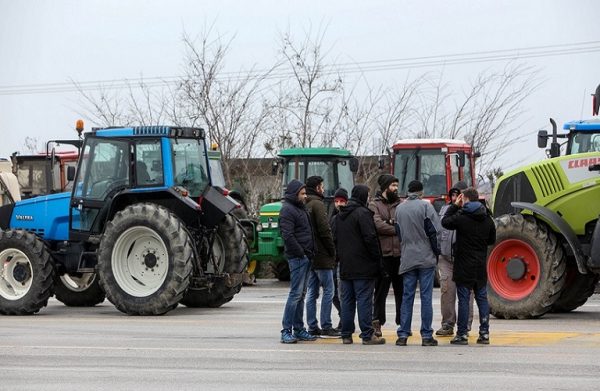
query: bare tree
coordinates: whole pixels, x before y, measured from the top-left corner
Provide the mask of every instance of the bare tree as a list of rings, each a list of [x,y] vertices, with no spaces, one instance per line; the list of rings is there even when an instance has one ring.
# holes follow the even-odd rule
[[[23,148],[25,152],[29,152],[31,154],[36,154],[43,150],[43,149],[42,145],[37,137],[34,137],[26,136],[23,142]]]

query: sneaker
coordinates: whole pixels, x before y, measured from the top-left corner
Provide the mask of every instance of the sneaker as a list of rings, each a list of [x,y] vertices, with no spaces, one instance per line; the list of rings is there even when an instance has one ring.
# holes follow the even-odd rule
[[[436,331],[436,335],[439,336],[453,336],[454,334],[454,328],[450,326],[446,325],[443,325],[441,328]]]
[[[297,343],[298,340],[294,337],[290,331],[284,330],[286,331],[282,331],[281,336],[281,343],[288,344],[293,344]]]
[[[374,333],[370,339],[363,339],[362,344],[365,345],[380,345],[385,344],[386,341],[385,338],[376,336]]]
[[[312,335],[317,337],[323,334],[321,329],[317,327],[317,328],[312,330],[308,330],[308,333]]]
[[[406,346],[407,344],[407,337],[400,337],[396,340],[395,345],[398,346]]]
[[[465,335],[456,335],[450,342],[451,344],[460,345],[468,345],[468,337]]]
[[[432,337],[430,338],[426,338],[422,339],[422,346],[438,346],[438,341]]]
[[[379,320],[375,320],[373,321],[372,322],[372,326],[374,330],[374,335],[378,337],[382,337],[381,324]]]
[[[477,344],[486,344],[484,345],[490,344],[489,335],[490,334],[480,334],[477,340]]]
[[[345,344],[353,344],[353,340],[352,337],[342,337],[342,343]]]
[[[308,333],[310,332],[305,329],[301,329],[300,331],[294,331],[294,332],[293,336],[299,341],[314,341],[318,338]]]
[[[321,330],[321,334],[319,334],[323,337],[332,337],[337,338],[341,337],[341,332],[336,330],[332,328],[328,329],[325,329]]]

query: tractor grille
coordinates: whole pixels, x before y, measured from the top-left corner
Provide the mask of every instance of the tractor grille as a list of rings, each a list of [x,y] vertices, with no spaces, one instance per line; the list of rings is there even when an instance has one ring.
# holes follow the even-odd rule
[[[560,178],[560,176],[554,164],[550,163],[543,163],[533,167],[532,171],[534,175],[542,193],[543,197],[547,197],[553,194],[560,192],[564,190],[564,186]]]

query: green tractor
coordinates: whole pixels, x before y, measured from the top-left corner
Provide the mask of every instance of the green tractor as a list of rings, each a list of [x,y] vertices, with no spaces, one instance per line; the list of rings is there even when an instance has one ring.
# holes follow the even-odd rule
[[[282,182],[282,195],[285,190],[286,184],[294,178],[305,182],[308,177],[318,175],[324,178],[325,194],[325,203],[329,212],[333,211],[333,196],[336,190],[341,187],[350,191],[354,185],[354,174],[358,169],[358,161],[349,151],[337,148],[294,148],[281,151],[273,166],[273,174],[280,174]],[[248,272],[253,273],[259,261],[261,264],[270,263],[277,278],[282,281],[289,281],[289,268],[283,253],[283,241],[281,237],[278,223],[281,206],[281,200],[263,205],[259,212],[259,223],[257,227],[257,245],[251,255],[251,260]]]
[[[548,138],[552,138],[548,159],[510,172],[500,178],[495,188],[493,198],[493,209],[497,230],[497,240],[489,254],[487,262],[489,299],[492,315],[501,318],[537,318],[548,312],[569,312],[584,304],[593,293],[600,273],[600,226],[597,222],[600,212],[600,120],[573,121],[564,125],[565,134],[557,134],[556,123],[551,119],[553,131],[551,136],[546,130],[538,133],[538,147],[546,148]],[[566,156],[560,156],[561,144],[557,142],[558,137],[566,139]]]

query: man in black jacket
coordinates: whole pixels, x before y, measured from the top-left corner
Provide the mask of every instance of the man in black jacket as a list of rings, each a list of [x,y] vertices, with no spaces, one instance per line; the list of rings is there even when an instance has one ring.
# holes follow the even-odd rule
[[[317,338],[309,334],[304,326],[303,313],[308,274],[310,267],[310,259],[314,256],[315,250],[313,233],[309,216],[305,207],[306,197],[305,185],[297,180],[293,180],[287,185],[279,218],[280,229],[284,245],[284,254],[288,261],[290,272],[290,290],[284,311],[282,323],[281,343],[295,343],[299,341],[313,341]]]
[[[483,344],[489,344],[489,307],[486,288],[487,280],[486,260],[488,246],[495,244],[496,234],[495,225],[492,219],[488,214],[485,206],[478,201],[479,197],[478,192],[473,188],[467,188],[448,209],[445,216],[442,220],[442,226],[447,229],[457,231],[454,255],[453,279],[456,283],[458,299],[458,308],[457,333],[451,344],[468,345],[467,327],[469,312],[469,303],[471,291],[474,291],[480,319],[479,337],[476,343]]]
[[[350,199],[347,205],[343,207],[333,220],[332,229],[340,266],[342,317],[342,339],[344,344],[351,344],[354,330],[354,320],[357,307],[360,331],[360,337],[364,345],[377,345],[385,343],[385,339],[374,335],[372,324],[373,296],[376,279],[382,274],[382,265],[381,252],[372,213],[367,207],[369,188],[364,185],[356,185],[352,190]]]

